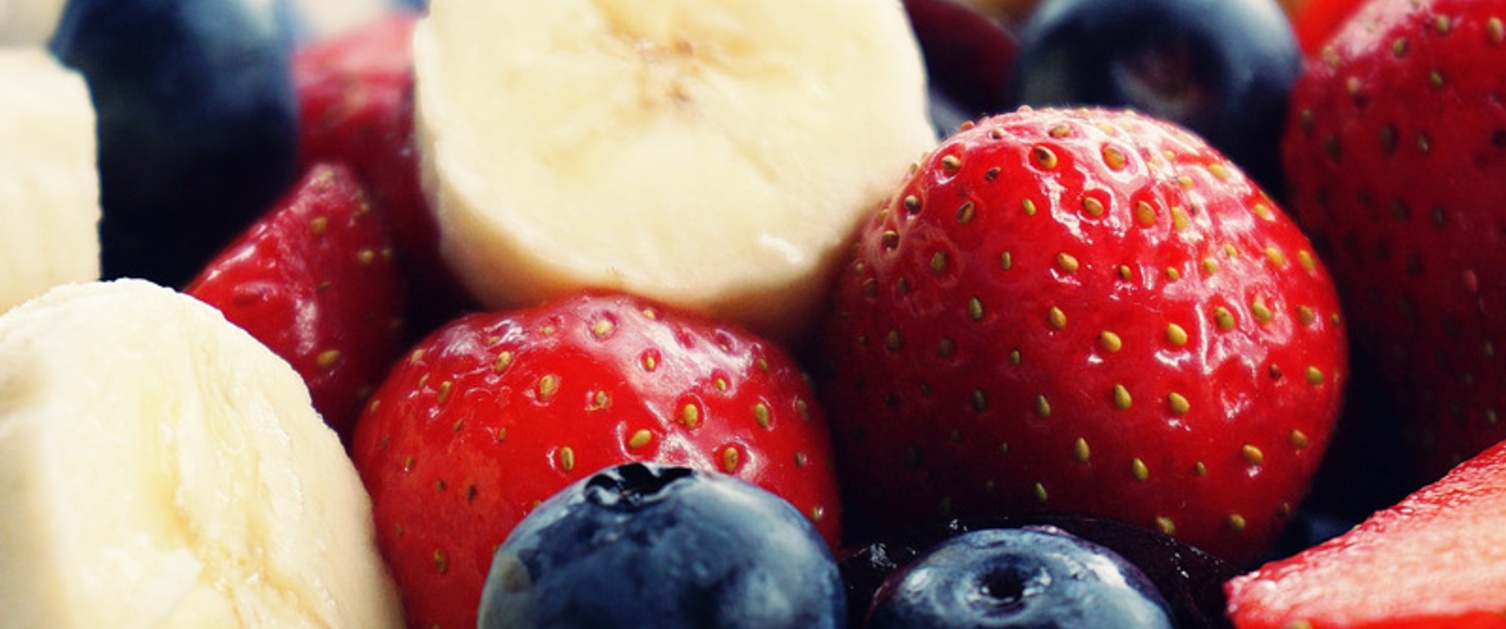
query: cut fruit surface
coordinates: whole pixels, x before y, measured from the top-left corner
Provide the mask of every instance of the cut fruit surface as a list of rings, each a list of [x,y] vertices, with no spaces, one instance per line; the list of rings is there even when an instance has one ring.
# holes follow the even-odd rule
[[[617,289],[734,320],[777,338],[792,339],[804,333],[858,221],[936,140],[927,118],[923,61],[899,1],[837,0],[791,3],[745,0],[559,0],[492,3],[436,1],[414,35],[418,131],[428,192],[440,222],[442,251],[470,289],[491,306],[532,303],[584,287]]]
[[[66,4],[66,0],[5,0],[0,6],[0,47],[12,46],[19,47],[40,47],[46,44],[56,27],[60,16]]]
[[[203,302],[139,280],[61,286],[0,316],[0,603],[6,626],[51,628],[136,627],[400,627],[399,600],[374,545],[369,500],[338,440],[313,410],[306,388],[290,366]]]
[[[39,49],[0,49],[0,82],[25,88],[0,90],[0,193],[0,296],[0,313],[60,283],[97,279],[100,272],[98,226],[101,214],[96,159],[95,114],[84,79]],[[0,8],[0,24],[5,20],[4,10]]]
[[[1506,628],[1506,610],[1501,593],[1506,590],[1506,529],[1501,520],[1506,511],[1506,443],[1501,443],[1452,470],[1445,478],[1414,493],[1395,506],[1379,512],[1354,529],[1334,539],[1230,581],[1225,588],[1229,595],[1229,615],[1239,629],[1359,629],[1444,627],[1448,628]]]

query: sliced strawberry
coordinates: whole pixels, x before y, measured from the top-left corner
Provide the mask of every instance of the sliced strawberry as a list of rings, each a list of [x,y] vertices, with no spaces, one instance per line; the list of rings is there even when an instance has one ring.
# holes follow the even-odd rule
[[[1506,511],[1506,443],[1501,443],[1456,468],[1439,481],[1412,494],[1393,507],[1377,513],[1349,532],[1288,558],[1265,565],[1226,584],[1229,616],[1240,629],[1341,629],[1506,628],[1501,592],[1506,591],[1506,528],[1500,519]]]
[[[439,329],[401,360],[375,395],[358,425],[352,455],[373,498],[379,544],[404,595],[410,627],[472,627],[494,549],[531,508],[573,481],[607,466],[630,461],[652,461],[731,473],[782,496],[807,513],[827,540],[835,545],[840,535],[839,505],[826,424],[802,371],[784,351],[735,327],[664,309],[632,297],[584,294],[519,312],[471,314]]]
[[[294,52],[292,59],[293,76],[300,104],[299,158],[304,165],[331,159],[349,164],[369,192],[374,207],[388,218],[399,255],[412,278],[414,324],[423,331],[445,321],[469,304],[469,299],[438,254],[438,228],[421,188],[419,160],[413,139],[413,66],[409,43],[418,16],[407,12],[398,12],[332,38],[319,40]]]
[[[1506,251],[1506,208],[1496,201],[1506,194],[1506,72],[1506,0],[1420,0],[1413,2],[1370,2],[1345,25],[1296,85],[1284,148],[1285,169],[1291,183],[1291,208],[1331,265],[1351,316],[1358,352],[1374,363],[1379,378],[1397,397],[1396,407],[1409,424],[1424,481],[1435,479],[1455,464],[1506,437],[1506,351],[1500,351],[1506,335]]]
[[[345,437],[368,397],[402,349],[403,281],[393,257],[387,226],[371,210],[355,177],[344,166],[318,164],[268,213],[212,260],[184,291],[220,309],[229,320],[251,333],[294,367],[307,383],[316,407],[331,427]]]
[[[894,530],[945,517],[1032,511],[1078,512],[1112,517],[1160,529],[1231,560],[1249,560],[1267,549],[1293,512],[1325,450],[1348,373],[1338,300],[1327,274],[1299,229],[1242,172],[1199,139],[1172,125],[1126,112],[1027,110],[986,119],[945,142],[924,160],[863,229],[855,261],[841,280],[825,336],[823,395],[834,425],[851,520]]]

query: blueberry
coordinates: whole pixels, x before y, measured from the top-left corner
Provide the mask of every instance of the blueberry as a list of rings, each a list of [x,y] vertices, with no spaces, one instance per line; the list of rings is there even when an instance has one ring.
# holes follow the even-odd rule
[[[1021,48],[1008,87],[1011,105],[1094,105],[1131,108],[1185,125],[1231,158],[1274,195],[1282,189],[1278,151],[1291,88],[1301,70],[1302,56],[1289,22],[1275,0],[1045,0],[1020,31]]]
[[[890,576],[875,595],[865,626],[871,629],[1010,627],[1039,629],[1088,627],[1111,629],[1120,627],[1149,629],[1173,627],[1169,607],[1146,575],[1115,552],[1051,526],[1029,526],[1020,528],[975,530],[946,540]]]
[[[49,45],[58,58],[85,76],[97,114],[102,217],[102,267],[106,277],[133,276],[181,286],[203,263],[281,195],[296,175],[297,104],[290,68],[288,43],[269,4],[250,0],[70,0]]]
[[[846,610],[841,580],[831,552],[812,524],[787,502],[762,489],[731,476],[653,464],[632,463],[608,469],[575,483],[543,503],[514,528],[496,554],[488,575],[479,612],[480,628],[590,627],[595,628],[837,628],[845,622]]]
[[[940,524],[888,535],[855,543],[839,562],[846,589],[850,627],[861,627],[877,591],[896,572],[945,541],[970,531],[1048,525],[1107,548],[1127,560],[1147,576],[1170,606],[1178,629],[1234,629],[1224,613],[1228,602],[1221,585],[1241,572],[1236,567],[1216,557],[1151,528],[1098,517],[1062,514],[1030,514],[1007,516],[1001,515],[953,520]]]

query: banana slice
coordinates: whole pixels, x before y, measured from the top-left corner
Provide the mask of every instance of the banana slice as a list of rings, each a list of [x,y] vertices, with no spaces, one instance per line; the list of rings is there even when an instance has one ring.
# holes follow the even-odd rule
[[[0,624],[9,627],[86,628],[401,627],[398,597],[375,546],[368,498],[338,440],[314,412],[307,392],[293,369],[206,304],[136,279],[61,286],[0,316]]]
[[[40,49],[0,49],[0,83],[11,87],[0,90],[0,226],[0,304],[0,313],[60,283],[98,279],[100,272],[100,247],[97,228],[101,215],[96,159],[95,115],[85,80]]]
[[[47,44],[55,30],[67,0],[0,0],[0,47],[29,47],[40,48]]]
[[[799,339],[820,306],[831,274],[845,255],[858,220],[888,193],[909,164],[937,143],[926,113],[925,68],[899,0],[434,0],[415,35],[417,129],[427,189],[440,226],[442,252],[472,292],[489,305],[503,307],[533,302],[585,287],[619,289],[736,321],[781,340]]]

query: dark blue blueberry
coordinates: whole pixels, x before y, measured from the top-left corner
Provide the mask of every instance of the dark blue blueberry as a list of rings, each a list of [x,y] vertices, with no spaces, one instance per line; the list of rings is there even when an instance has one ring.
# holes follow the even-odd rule
[[[296,175],[297,104],[290,68],[288,42],[271,10],[248,0],[69,0],[50,45],[55,55],[86,77],[98,118],[100,186],[104,216],[101,226],[103,271],[107,277],[136,276],[178,286],[197,272],[202,264],[281,195]]]
[[[1021,49],[1011,76],[1009,92],[1012,105],[1095,105],[1132,108],[1179,123],[1198,133],[1239,165],[1273,194],[1280,195],[1279,139],[1285,122],[1290,90],[1301,70],[1302,56],[1289,22],[1275,0],[1044,0],[1020,32]]]
[[[811,523],[787,502],[762,489],[731,476],[637,462],[608,469],[576,483],[544,502],[514,529],[494,557],[479,610],[480,628],[656,628],[837,629],[846,619],[844,592],[834,557]]]
[[[1032,526],[1020,528],[975,530],[946,540],[890,576],[875,595],[865,626],[871,629],[1032,628],[1156,629],[1173,627],[1169,607],[1145,574],[1113,551],[1051,526]]]

